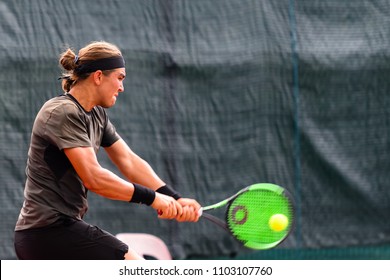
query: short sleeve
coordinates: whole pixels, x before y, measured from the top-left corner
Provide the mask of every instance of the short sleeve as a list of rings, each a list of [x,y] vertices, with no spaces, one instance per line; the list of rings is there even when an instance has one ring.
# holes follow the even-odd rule
[[[85,123],[83,121],[83,116],[79,114],[79,111],[76,105],[70,104],[63,104],[62,106],[58,106],[53,109],[49,114],[46,124],[45,129],[45,136],[55,145],[61,150],[66,148],[83,147],[91,147],[92,145],[91,141],[90,141]]]
[[[107,116],[107,121],[105,126],[104,133],[102,139],[101,146],[104,147],[109,147],[113,144],[118,140],[120,139],[120,137],[116,131],[115,127],[110,121]]]

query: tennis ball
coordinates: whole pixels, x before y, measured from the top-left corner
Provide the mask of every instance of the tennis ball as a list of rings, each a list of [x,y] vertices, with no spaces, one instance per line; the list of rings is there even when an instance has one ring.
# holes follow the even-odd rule
[[[268,223],[271,230],[278,232],[283,230],[286,229],[289,223],[289,221],[287,217],[283,214],[275,214],[271,216]]]

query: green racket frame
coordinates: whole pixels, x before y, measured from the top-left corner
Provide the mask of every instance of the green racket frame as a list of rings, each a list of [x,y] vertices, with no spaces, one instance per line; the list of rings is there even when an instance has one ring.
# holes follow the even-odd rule
[[[272,248],[278,245],[285,240],[293,228],[294,222],[294,205],[292,197],[287,190],[277,185],[269,183],[258,183],[244,188],[234,195],[218,203],[201,208],[201,216],[227,230],[239,241],[246,247],[257,250],[263,250]],[[287,217],[289,222],[285,230],[278,231],[272,231],[268,224],[269,218],[275,214],[283,214]],[[223,207],[227,205],[224,221],[210,214],[203,212]],[[248,205],[246,196],[253,196],[256,192],[255,200]]]

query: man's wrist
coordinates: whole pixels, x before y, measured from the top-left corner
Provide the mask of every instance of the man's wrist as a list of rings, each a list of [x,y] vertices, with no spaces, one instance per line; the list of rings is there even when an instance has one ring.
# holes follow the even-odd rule
[[[139,203],[144,204],[149,206],[150,205],[154,202],[156,196],[155,191],[152,190],[143,186],[137,184],[133,184],[134,186],[134,191],[132,197],[129,202],[134,203]]]
[[[156,190],[156,192],[167,195],[172,197],[176,200],[180,199],[182,197],[179,192],[176,191],[167,185],[164,185]]]

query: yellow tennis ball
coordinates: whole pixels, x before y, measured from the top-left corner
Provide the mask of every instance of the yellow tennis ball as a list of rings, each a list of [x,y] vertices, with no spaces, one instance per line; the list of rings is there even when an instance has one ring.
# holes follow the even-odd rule
[[[286,229],[289,223],[289,221],[287,217],[283,214],[275,214],[271,216],[269,220],[269,226],[271,229],[272,230],[278,232],[283,230]]]

